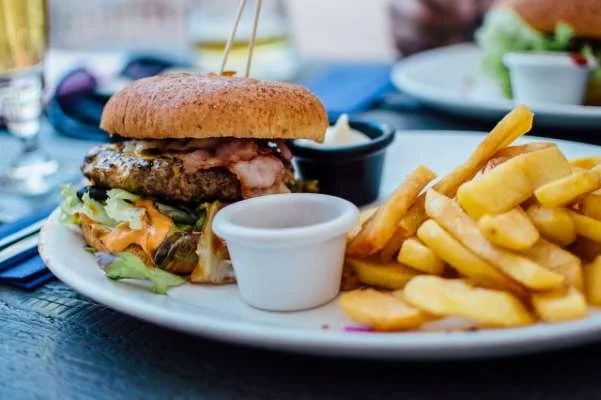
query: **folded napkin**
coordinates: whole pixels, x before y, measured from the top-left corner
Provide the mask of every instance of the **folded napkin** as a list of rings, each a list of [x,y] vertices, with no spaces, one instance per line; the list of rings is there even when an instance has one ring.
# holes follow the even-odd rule
[[[307,86],[311,90],[322,100],[332,119],[343,113],[354,113],[365,111],[386,94],[394,90],[389,78],[390,72],[390,64],[350,64],[329,64],[309,69],[297,83]],[[58,84],[48,104],[46,112],[50,122],[57,131],[67,136],[83,139],[102,141],[108,140],[107,134],[98,127],[103,108],[111,94],[106,91],[106,85],[99,85],[99,80],[89,69],[77,68],[66,74]],[[190,66],[179,60],[145,56],[133,58],[114,79],[115,83],[155,75],[172,68],[190,68]]]
[[[47,268],[37,252],[37,247],[32,247],[25,250],[5,261],[0,263],[0,284],[5,284],[29,290],[36,288],[55,278],[54,276]],[[46,218],[56,206],[41,209],[27,216],[12,223],[0,226],[0,242],[4,239]]]

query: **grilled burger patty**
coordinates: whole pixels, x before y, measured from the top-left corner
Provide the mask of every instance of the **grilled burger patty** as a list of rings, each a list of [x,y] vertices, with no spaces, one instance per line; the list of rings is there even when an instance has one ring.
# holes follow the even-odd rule
[[[82,172],[91,182],[95,186],[107,188],[120,188],[139,195],[186,202],[195,202],[219,200],[225,202],[233,202],[243,199],[240,181],[236,175],[227,168],[223,166],[192,171],[186,170],[184,160],[172,154],[148,154],[125,151],[126,147],[122,143],[97,146],[87,155],[82,166]],[[290,188],[294,181],[291,164],[287,163],[283,183]]]

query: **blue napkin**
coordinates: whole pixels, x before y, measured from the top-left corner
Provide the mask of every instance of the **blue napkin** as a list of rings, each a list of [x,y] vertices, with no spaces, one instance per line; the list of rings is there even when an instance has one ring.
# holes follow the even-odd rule
[[[37,248],[32,248],[8,260],[0,265],[0,284],[5,284],[29,290],[36,288],[55,278],[54,276],[47,268],[37,252]],[[46,218],[56,206],[41,209],[27,216],[12,223],[0,226],[0,240]]]
[[[330,116],[334,118],[343,113],[355,113],[364,111],[395,89],[390,80],[390,64],[334,64],[298,82],[314,92],[324,104]]]

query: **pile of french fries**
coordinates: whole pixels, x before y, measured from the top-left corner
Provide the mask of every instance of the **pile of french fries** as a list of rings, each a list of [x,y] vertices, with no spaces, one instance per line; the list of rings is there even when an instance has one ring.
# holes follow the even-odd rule
[[[348,318],[379,331],[419,330],[424,324],[449,317],[460,317],[482,328],[523,326],[539,322],[555,322],[586,318],[589,305],[601,305],[601,156],[570,160],[552,143],[531,143],[515,147],[510,144],[531,129],[534,115],[524,106],[518,106],[501,120],[472,153],[466,162],[433,184],[436,174],[424,166],[417,167],[382,205],[363,214],[361,223],[349,238],[343,286],[346,291],[338,302]]]

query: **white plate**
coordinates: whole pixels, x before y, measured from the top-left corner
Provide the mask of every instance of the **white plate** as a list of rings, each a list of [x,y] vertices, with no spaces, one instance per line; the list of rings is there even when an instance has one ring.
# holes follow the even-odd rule
[[[514,354],[575,345],[601,337],[601,313],[593,312],[588,319],[562,324],[540,324],[527,328],[454,333],[437,332],[405,333],[349,333],[342,329],[350,324],[334,303],[305,312],[273,313],[253,309],[241,300],[235,286],[214,286],[186,285],[170,290],[167,296],[155,295],[131,283],[115,282],[106,278],[95,262],[93,256],[84,251],[82,237],[58,224],[58,212],[54,212],[41,233],[40,252],[49,267],[62,281],[83,294],[111,308],[163,326],[225,341],[281,350],[326,355],[406,359],[433,359],[466,358]],[[420,131],[400,133],[388,152],[385,168],[383,193],[387,195],[414,166],[424,162],[441,175],[462,161],[483,137],[478,133]],[[589,145],[557,141],[569,157],[601,154],[601,148]]]
[[[450,113],[482,120],[496,121],[512,109],[514,103],[502,95],[495,82],[484,76],[481,70],[482,51],[475,44],[460,44],[423,52],[403,59],[395,65],[391,73],[391,79],[398,88],[433,107]],[[601,107],[593,106],[542,104],[529,104],[528,106],[537,114],[537,125],[544,126],[571,128],[598,128],[601,124]]]

